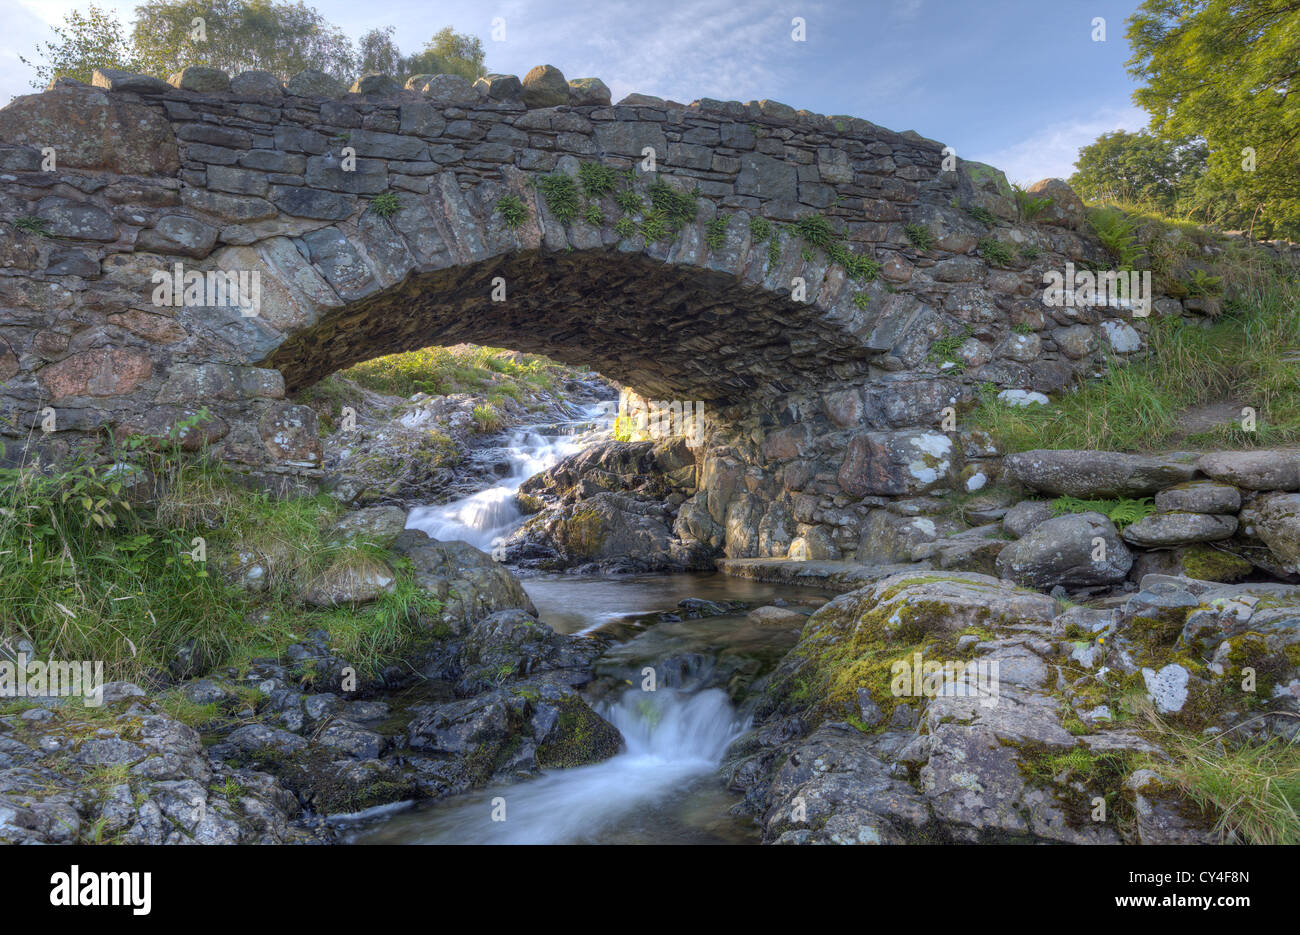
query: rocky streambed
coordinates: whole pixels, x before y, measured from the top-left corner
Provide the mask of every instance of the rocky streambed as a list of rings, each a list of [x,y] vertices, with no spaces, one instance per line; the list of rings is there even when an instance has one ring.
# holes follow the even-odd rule
[[[513,571],[469,543],[431,539],[396,505],[353,510],[344,525],[387,549],[441,605],[400,659],[366,677],[317,630],[273,657],[149,690],[125,682],[106,686],[102,708],[51,699],[0,708],[0,839],[17,842],[256,843],[500,842],[861,843],[954,842],[1197,843],[1233,839],[1233,825],[1186,780],[1187,745],[1219,759],[1271,740],[1293,742],[1300,722],[1300,597],[1285,531],[1297,479],[1276,452],[1124,460],[1120,469],[1078,472],[1073,452],[1008,457],[1003,476],[1019,482],[942,511],[943,497],[898,498],[870,516],[855,558],[732,557],[717,560],[728,574],[645,571],[687,567],[702,554],[677,521],[695,490],[688,450],[670,442],[598,443],[520,485],[519,515],[497,530],[495,547],[526,559]],[[1154,496],[1154,510],[1121,528],[1100,511],[1055,515],[1043,495]],[[1225,575],[1189,559],[1211,525],[1213,550],[1237,558]],[[373,600],[356,591],[330,600]]]

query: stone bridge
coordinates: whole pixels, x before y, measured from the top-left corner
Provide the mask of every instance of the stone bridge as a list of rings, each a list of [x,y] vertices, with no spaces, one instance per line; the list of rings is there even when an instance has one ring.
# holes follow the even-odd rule
[[[678,530],[736,555],[851,555],[862,510],[954,482],[993,454],[978,438],[943,427],[944,409],[971,401],[979,385],[1054,393],[1094,366],[1103,350],[1138,351],[1144,323],[1115,308],[1048,308],[1041,300],[1043,272],[1072,262],[1105,268],[1111,262],[1083,230],[1081,205],[1060,182],[1042,187],[1055,200],[1034,222],[1021,222],[1005,178],[989,167],[948,158],[941,144],[850,117],[824,117],[771,101],[678,103],[634,94],[614,105],[598,79],[567,80],[549,65],[518,77],[417,76],[402,89],[375,75],[347,90],[315,72],[281,84],[265,73],[189,68],[170,82],[119,72],[96,73],[94,87],[61,78],[46,92],[16,99],[0,116],[0,402],[8,461],[33,447],[57,457],[102,432],[159,434],[203,406],[213,417],[186,437],[264,477],[319,477],[320,441],[314,413],[292,395],[334,371],[378,355],[456,341],[500,345],[592,367],[649,397],[706,401],[710,435],[700,460],[700,493],[680,512]],[[213,270],[245,275],[256,301],[212,297]]]

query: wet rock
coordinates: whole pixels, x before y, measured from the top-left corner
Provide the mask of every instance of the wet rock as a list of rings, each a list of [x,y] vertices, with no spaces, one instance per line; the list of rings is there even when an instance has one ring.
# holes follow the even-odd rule
[[[392,549],[410,560],[416,581],[426,591],[444,602],[443,619],[458,630],[501,609],[520,609],[535,615],[536,609],[513,574],[486,554],[464,542],[437,542],[418,530],[406,530],[394,541]]]

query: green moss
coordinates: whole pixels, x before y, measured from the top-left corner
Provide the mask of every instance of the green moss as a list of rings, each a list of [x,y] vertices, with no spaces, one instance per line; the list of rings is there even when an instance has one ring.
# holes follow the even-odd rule
[[[1201,580],[1232,583],[1242,580],[1251,573],[1253,566],[1250,562],[1234,554],[1203,544],[1197,544],[1183,549],[1181,555],[1182,566],[1187,575]]]
[[[537,763],[543,768],[569,768],[602,761],[618,753],[622,745],[622,738],[617,730],[601,718],[577,696],[569,696],[556,703],[560,710],[558,722],[548,738],[537,749]]]

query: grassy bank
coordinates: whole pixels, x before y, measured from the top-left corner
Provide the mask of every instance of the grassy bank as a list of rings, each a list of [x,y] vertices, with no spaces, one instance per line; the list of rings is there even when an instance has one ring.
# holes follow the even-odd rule
[[[341,508],[327,497],[274,498],[240,485],[225,469],[202,458],[127,446],[109,468],[82,463],[48,475],[29,467],[0,471],[0,593],[5,594],[5,639],[11,646],[30,641],[39,658],[104,661],[107,676],[149,682],[165,674],[191,676],[210,668],[275,654],[313,629],[324,628],[347,659],[359,668],[373,671],[417,633],[421,619],[436,613],[438,604],[413,585],[406,570],[374,542],[344,541],[333,527]],[[363,608],[312,609],[299,602],[300,591],[313,582],[385,564],[397,575],[398,590]],[[252,565],[262,569],[255,590],[230,584]]]
[[[1176,446],[1242,448],[1300,443],[1300,287],[1293,271],[1252,261],[1236,253],[1227,255],[1215,276],[1227,285],[1218,316],[1199,325],[1179,318],[1152,319],[1146,354],[1128,362],[1107,359],[1104,375],[1061,395],[1048,406],[1013,407],[997,400],[995,387],[987,387],[971,416],[972,424],[991,433],[1005,451],[1056,448],[1144,451]],[[1233,415],[1232,421],[1204,429],[1189,423],[1189,413],[1212,404]],[[1253,432],[1242,427],[1241,408],[1254,409],[1256,422]]]
[[[376,392],[406,397],[421,392],[433,395],[468,393],[487,396],[490,403],[497,405],[507,396],[525,404],[536,390],[553,391],[573,370],[541,356],[473,345],[459,345],[450,347],[434,347],[372,359],[344,371],[340,375]]]

